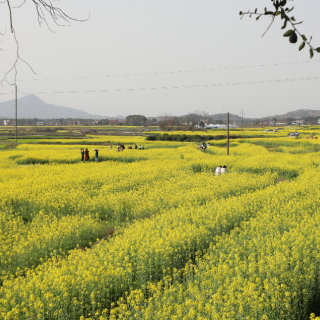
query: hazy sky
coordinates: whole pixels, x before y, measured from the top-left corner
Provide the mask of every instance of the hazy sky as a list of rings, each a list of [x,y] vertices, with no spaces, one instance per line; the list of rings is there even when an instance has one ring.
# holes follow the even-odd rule
[[[319,94],[320,80],[298,81],[191,88],[83,93],[89,90],[101,90],[172,87],[249,82],[268,80],[296,79],[319,76],[320,66],[320,54],[316,54],[311,63],[307,47],[300,53],[298,49],[300,43],[293,45],[283,35],[281,20],[275,23],[267,34],[260,38],[270,23],[270,17],[263,17],[258,21],[248,17],[240,20],[239,12],[257,8],[261,11],[271,4],[270,0],[239,0],[235,1],[197,0],[164,0],[158,1],[134,0],[64,0],[54,3],[60,5],[69,15],[81,19],[90,15],[90,20],[82,23],[75,22],[69,27],[57,27],[50,23],[55,33],[51,33],[46,26],[38,27],[35,8],[30,0],[22,8],[13,10],[13,18],[20,47],[20,55],[37,71],[36,76],[22,63],[18,64],[18,85],[20,98],[25,93],[34,93],[45,102],[79,109],[95,114],[110,116],[118,115],[139,114],[154,116],[166,114],[177,115],[204,110],[212,114],[227,111],[238,115],[243,108],[246,117],[258,117],[283,113],[299,109],[320,109]],[[320,21],[318,15],[320,11],[320,3],[313,0],[297,0],[288,4],[296,6],[293,13],[297,20],[305,22],[299,27],[306,36],[312,35],[314,47],[320,47]],[[0,71],[7,70],[15,56],[15,46],[8,28],[8,14],[6,4],[0,4],[0,32],[4,31],[7,23],[7,32],[0,45],[5,51],[0,51]],[[13,88],[6,84],[0,91],[8,95],[0,95],[0,102],[14,98]],[[302,63],[260,67],[266,64],[301,62]],[[81,91],[78,93],[51,93],[57,91]],[[12,5],[19,5],[23,0],[11,0]],[[69,78],[64,81],[57,78]]]

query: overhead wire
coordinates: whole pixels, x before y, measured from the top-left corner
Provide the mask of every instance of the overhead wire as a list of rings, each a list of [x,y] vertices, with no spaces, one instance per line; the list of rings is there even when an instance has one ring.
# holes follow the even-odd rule
[[[90,76],[72,77],[50,78],[46,78],[42,79],[38,78],[34,79],[26,79],[18,80],[18,82],[33,81],[41,81],[64,80],[88,79],[97,78],[102,78],[123,77],[146,76],[158,75],[173,74],[186,73],[201,72],[205,72],[221,70],[241,69],[248,68],[266,67],[273,66],[277,66],[308,63],[320,62],[320,60],[310,60],[306,61],[285,62],[272,64],[250,65],[245,66],[225,67],[210,68],[204,69],[184,70],[168,71],[154,72],[140,73],[118,74],[110,75]]]
[[[153,87],[141,88],[137,88],[115,89],[89,90],[82,90],[76,91],[78,90],[68,91],[62,91],[44,92],[46,91],[38,92],[22,92],[19,94],[63,94],[86,93],[100,93],[123,92],[143,91],[156,90],[162,90],[183,89],[202,88],[213,87],[228,86],[247,85],[269,83],[287,82],[292,81],[302,81],[319,80],[319,77],[306,77],[304,78],[278,79],[274,80],[267,80],[247,82],[224,83],[216,84],[208,84],[194,85],[172,86]],[[0,95],[7,95],[13,93],[0,93]]]
[[[306,78],[284,79],[272,80],[268,80],[248,82],[229,83],[193,85],[179,86],[167,86],[159,87],[139,88],[117,89],[92,90],[78,91],[64,91],[44,92],[20,92],[20,94],[43,94],[48,95],[80,93],[94,93],[123,92],[138,91],[155,90],[182,89],[199,88],[223,86],[253,84],[270,83],[292,81],[315,80],[319,79],[319,77],[310,77]],[[319,62],[320,60],[304,61],[288,62],[272,64],[265,64],[248,66],[232,67],[225,67],[204,69],[186,70],[170,71],[160,72],[140,73],[124,74],[100,76],[75,77],[63,78],[32,79],[18,80],[21,81],[32,81],[61,80],[72,80],[79,79],[100,78],[119,77],[123,76],[125,77],[134,76],[145,76],[167,74],[189,73],[196,72],[203,72],[221,70],[251,68],[273,66],[288,65],[315,62]],[[84,102],[109,108],[115,108],[100,103],[90,102],[62,97],[60,95],[59,99],[65,99]],[[0,95],[8,95],[12,93],[0,93]],[[116,107],[117,108],[130,110],[130,108]],[[90,107],[98,111],[101,112],[101,109]],[[135,110],[148,111],[146,110],[134,108]],[[29,91],[31,90],[25,89]]]

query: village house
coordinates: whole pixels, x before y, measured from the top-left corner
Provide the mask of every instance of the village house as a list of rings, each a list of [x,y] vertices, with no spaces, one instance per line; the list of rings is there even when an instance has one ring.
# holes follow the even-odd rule
[[[283,126],[287,125],[287,121],[283,120],[280,120],[274,125],[279,126]]]

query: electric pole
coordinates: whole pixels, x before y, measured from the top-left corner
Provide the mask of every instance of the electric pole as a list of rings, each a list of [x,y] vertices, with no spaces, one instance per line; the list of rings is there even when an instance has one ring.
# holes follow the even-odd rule
[[[15,142],[17,145],[17,85],[15,85]]]
[[[241,108],[242,118],[242,132],[243,130],[243,115],[244,113],[242,109]]]
[[[229,112],[227,112],[227,155],[229,155]]]

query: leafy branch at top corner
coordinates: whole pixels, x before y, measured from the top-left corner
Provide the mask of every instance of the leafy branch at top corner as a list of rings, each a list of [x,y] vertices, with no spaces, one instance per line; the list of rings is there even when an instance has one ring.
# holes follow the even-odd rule
[[[297,23],[294,16],[289,17],[289,13],[294,10],[294,7],[291,8],[287,7],[287,0],[271,0],[271,1],[275,9],[269,10],[266,8],[264,9],[264,13],[258,13],[256,8],[254,11],[247,10],[249,12],[244,12],[240,11],[241,20],[246,14],[251,18],[252,16],[256,16],[256,20],[259,20],[261,16],[268,16],[272,18],[272,20],[269,26],[265,32],[262,36],[263,37],[267,32],[270,28],[277,17],[278,17],[285,21],[281,29],[285,29],[288,23],[294,28],[286,31],[283,36],[289,38],[290,43],[296,43],[298,40],[298,34],[303,41],[299,47],[299,52],[304,48],[306,44],[309,46],[310,58],[313,58],[315,51],[320,53],[320,47],[316,48],[311,45],[312,38],[311,36],[309,41],[306,36],[300,33],[296,27],[296,25],[302,24],[303,21]],[[288,1],[294,1],[290,0]]]

